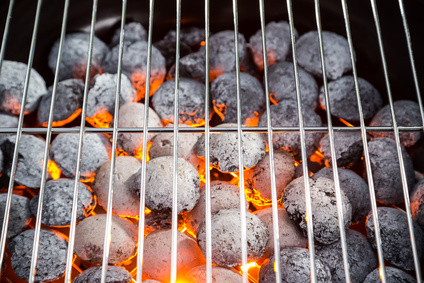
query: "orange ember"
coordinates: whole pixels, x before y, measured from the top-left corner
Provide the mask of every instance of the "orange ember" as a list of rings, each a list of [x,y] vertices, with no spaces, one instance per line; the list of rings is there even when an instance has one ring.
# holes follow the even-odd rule
[[[53,180],[55,180],[59,179],[61,174],[61,170],[58,167],[54,161],[50,160],[48,162],[47,169],[51,176]]]
[[[104,108],[103,108],[99,110],[98,111],[94,116],[90,117],[86,117],[86,121],[92,125],[97,128],[109,128],[110,123],[113,121],[113,116]]]
[[[136,149],[136,153],[134,157],[140,160],[142,160],[143,156],[143,148],[141,147]],[[152,145],[152,141],[149,141],[147,144],[146,163],[147,162],[150,160],[149,154],[149,150]]]
[[[321,164],[322,164],[324,155],[318,150],[315,151],[315,152],[310,158],[311,161],[314,162]]]
[[[278,100],[276,99],[276,95],[274,93],[270,93],[270,99],[271,103],[275,104],[274,105],[278,104]]]
[[[338,119],[344,124],[349,127],[354,127],[354,126],[345,120],[341,118]]]
[[[71,122],[77,118],[81,113],[81,108],[77,110],[71,115],[71,116],[64,120],[60,121],[53,121],[52,123],[52,127],[60,127],[65,125]],[[48,121],[47,121],[42,124],[43,127],[48,127]]]
[[[245,126],[252,127],[256,127],[258,124],[259,120],[259,116],[260,116],[258,112],[254,111],[256,112],[254,112],[255,116],[247,118],[244,123]]]
[[[138,101],[145,98],[146,78],[146,73],[144,72],[135,72],[131,74],[131,79],[133,87],[137,90],[137,101]],[[163,77],[158,76],[160,77],[155,78],[154,76],[151,76],[150,81],[150,96],[159,88],[162,83],[163,79]],[[159,71],[157,70],[151,70],[151,74],[156,74],[154,73]]]
[[[255,262],[252,262],[248,263],[244,266],[240,266],[240,268],[239,273],[242,274],[247,271],[248,275],[249,282],[257,283],[259,279],[259,271],[261,266],[257,263]]]
[[[383,280],[383,279],[384,274],[383,276],[383,271],[380,265],[379,267],[379,275],[381,280]]]
[[[86,178],[82,179],[84,178],[80,178],[80,182],[87,183],[92,183],[95,179],[95,173],[91,173],[89,177],[87,175]]]
[[[200,44],[200,46],[203,46],[207,43],[205,41],[201,41]]]

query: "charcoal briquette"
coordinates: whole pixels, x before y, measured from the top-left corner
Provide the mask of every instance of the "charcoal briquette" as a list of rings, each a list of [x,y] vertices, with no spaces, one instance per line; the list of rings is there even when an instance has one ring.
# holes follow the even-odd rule
[[[16,116],[6,113],[4,113],[0,112],[0,128],[17,128],[18,126],[19,118]],[[8,137],[12,135],[13,134],[9,134],[5,133],[6,134],[0,134],[0,144]]]
[[[31,219],[30,202],[28,198],[16,194],[12,194],[11,206],[10,207],[8,226],[7,235],[7,239],[12,238],[22,232],[29,223]],[[7,197],[7,193],[0,193],[0,223],[3,223],[4,219],[4,215]],[[2,224],[0,227],[0,234],[2,231]]]
[[[124,42],[133,43],[137,41],[147,41],[147,33],[144,27],[139,23],[136,22],[133,22],[125,24],[124,29]],[[112,49],[115,46],[119,45],[120,40],[121,30],[119,27],[118,29],[116,29],[109,45]]]
[[[386,276],[387,282],[394,283],[413,283],[417,282],[412,276],[405,272],[401,270],[394,267],[389,266],[385,266]],[[377,283],[381,282],[380,269],[376,268],[366,276],[365,281],[362,282],[364,283]]]
[[[414,220],[422,227],[424,227],[424,205],[423,207],[424,199],[424,178],[417,182],[411,192],[410,197],[410,202],[412,215]]]
[[[238,283],[242,282],[242,276],[238,273],[230,269],[217,266],[212,266],[212,277],[215,282]],[[192,268],[187,274],[188,280],[192,283],[203,283],[207,281],[207,274],[206,265],[203,265]]]
[[[131,274],[124,268],[120,266],[107,266],[106,280],[105,283],[129,283],[132,281]],[[92,267],[84,271],[72,280],[72,283],[101,283],[102,266],[95,266],[97,267]]]
[[[179,76],[196,80],[200,82],[205,83],[205,55],[200,51],[188,54],[182,57],[179,61]],[[168,80],[175,78],[175,64],[169,70],[167,76]]]

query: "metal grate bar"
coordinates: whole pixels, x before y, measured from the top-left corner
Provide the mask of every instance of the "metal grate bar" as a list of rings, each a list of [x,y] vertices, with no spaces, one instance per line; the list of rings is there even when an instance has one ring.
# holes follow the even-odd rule
[[[9,31],[10,23],[12,16],[12,12],[14,4],[14,0],[10,0],[9,5],[6,22],[3,35],[0,52],[0,75],[1,73],[2,65],[5,53],[7,40]]]

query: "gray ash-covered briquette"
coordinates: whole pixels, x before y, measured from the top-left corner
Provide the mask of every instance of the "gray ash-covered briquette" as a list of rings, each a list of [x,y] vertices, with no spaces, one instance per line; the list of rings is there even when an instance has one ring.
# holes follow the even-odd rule
[[[0,112],[0,128],[17,128],[18,126],[19,118],[16,116],[6,113],[4,113]],[[13,134],[1,133],[0,134],[0,144],[9,136],[10,136]]]
[[[213,214],[211,218],[212,232],[211,231],[212,245],[212,261],[220,266],[229,267],[235,267],[242,264],[241,220],[241,214],[239,209],[223,209]],[[246,212],[246,225],[247,257],[248,261],[255,261],[259,259],[264,255],[266,246],[269,240],[269,232],[267,226],[254,214]],[[202,252],[206,257],[206,230],[205,221],[202,221],[198,228],[196,239]]]
[[[355,84],[353,76],[344,76],[336,80],[328,83],[328,88],[331,114],[339,118],[351,121],[358,121],[361,119],[358,111],[357,96],[355,88]],[[364,119],[371,119],[377,111],[382,107],[383,103],[381,96],[377,89],[367,81],[358,77],[359,95],[360,93],[363,115]],[[320,90],[320,103],[322,108],[326,110],[324,90],[324,86],[322,86]]]
[[[120,266],[107,266],[106,281],[106,283],[129,283],[132,281],[131,274],[124,268]],[[85,270],[72,280],[72,283],[101,283],[102,266],[96,266]]]
[[[422,126],[422,120],[420,111],[419,106],[416,102],[407,100],[400,100],[393,103],[395,111],[396,122],[398,126]],[[390,105],[386,105],[375,114],[369,125],[374,127],[385,126],[392,126],[393,122],[391,114]],[[423,131],[399,131],[400,140],[405,147],[410,147],[420,140],[423,135]],[[371,132],[372,137],[387,137],[395,140],[394,132]]]
[[[331,81],[340,78],[345,73],[352,69],[348,41],[343,37],[335,33],[327,31],[323,31],[322,34],[325,59],[325,63],[327,76]],[[298,64],[311,74],[318,77],[322,77],[322,70],[318,32],[316,31],[311,31],[304,34],[296,41],[296,52]]]
[[[287,283],[298,282],[310,282],[311,278],[309,250],[305,248],[293,247],[289,247],[280,250],[280,272],[282,280],[281,282]],[[276,282],[274,267],[274,256],[272,256],[268,262],[261,267],[259,274],[259,283],[271,283]],[[316,256],[315,263],[317,282],[324,283],[332,282],[331,273],[329,267],[318,258]]]
[[[271,122],[273,127],[294,127],[299,128],[299,120],[297,102],[294,100],[285,100],[275,105],[271,105],[270,109],[271,111]],[[287,132],[283,133],[273,133],[273,145],[275,149],[282,148],[293,153],[295,157],[301,154],[301,149],[300,134],[297,132]],[[305,141],[307,156],[312,155],[318,147],[319,141],[323,134],[319,132],[305,132]],[[322,122],[320,116],[311,109],[307,108],[303,108],[303,116],[304,126],[322,126]],[[258,125],[261,126],[267,126],[267,117],[266,112],[260,117]],[[267,140],[268,138],[266,134],[263,134],[263,139]]]
[[[352,223],[358,223],[365,219],[368,214],[371,210],[371,206],[368,185],[363,178],[351,170],[342,168],[338,168],[338,174],[340,185],[341,190],[345,193],[349,200],[352,207]],[[313,175],[311,178],[316,179],[320,177],[324,177],[333,180],[333,168],[328,167],[324,167]]]
[[[267,61],[268,65],[271,65],[281,61],[284,61],[291,52],[291,37],[290,28],[289,24],[285,21],[276,22],[272,21],[267,24],[265,28],[266,41],[267,53]],[[263,61],[262,32],[259,29],[255,34],[250,37],[249,42],[248,48],[250,49],[254,61],[259,70],[263,70],[264,66]],[[295,29],[295,36],[297,39],[298,34]]]
[[[25,64],[20,62],[4,60],[2,66],[0,78],[0,110],[11,114],[18,115],[20,114],[21,107],[27,69],[29,67]],[[40,99],[47,91],[46,84],[42,76],[35,70],[31,68],[31,73],[28,88],[28,90],[25,107],[25,114],[28,114],[36,110]]]
[[[404,199],[402,181],[398,157],[396,148],[396,144],[394,140],[387,138],[377,138],[372,140],[368,143],[371,166],[373,176],[376,200],[384,204],[399,205],[404,203]],[[402,154],[404,163],[404,167],[406,175],[406,179],[408,186],[408,192],[411,192],[414,185],[415,174],[412,162],[405,148],[401,145]]]
[[[71,179],[59,179],[57,180],[51,180],[46,182],[43,201],[43,206],[41,223],[48,226],[66,226],[71,224],[72,214],[73,197],[75,181]],[[95,197],[86,185],[82,183],[79,183],[78,190],[77,222],[82,220],[88,216],[95,207],[96,203]],[[37,216],[39,198],[38,194],[31,199],[30,204],[31,213],[35,216]]]
[[[57,88],[55,104],[53,115],[53,120],[52,127],[59,127],[67,124],[71,122],[80,115],[83,101],[84,83],[78,79],[68,79],[57,83]],[[41,98],[38,108],[37,116],[37,120],[42,126],[47,127],[49,118],[50,109],[52,96],[53,86],[48,88],[48,93]]]
[[[411,192],[410,197],[410,202],[412,215],[414,220],[422,227],[424,227],[424,178],[417,182]]]
[[[237,123],[237,93],[236,72],[230,72],[223,74],[213,81],[211,85],[210,93],[213,104],[214,111],[219,115],[223,123]],[[266,99],[264,90],[262,85],[258,79],[246,73],[241,72],[240,75],[241,119],[243,124],[249,126],[256,126],[260,116],[265,110]]]
[[[213,167],[214,167],[222,172],[239,172],[238,149],[238,136],[236,132],[226,132],[224,133],[211,133],[210,138],[210,161]],[[266,156],[266,144],[260,133],[243,133],[242,137],[243,151],[243,164],[244,168],[250,168],[254,166]],[[196,144],[197,155],[203,159],[205,155],[205,136],[203,134]],[[237,127],[237,124],[221,124],[217,126],[226,128],[231,127]]]
[[[196,80],[200,82],[205,83],[205,57],[204,52],[199,51],[197,52],[191,53],[187,55],[182,57],[179,61],[179,76]],[[167,74],[167,80],[173,79],[175,76],[175,64],[169,70]]]
[[[147,73],[147,66],[148,44],[146,41],[137,41],[133,43],[124,42],[123,47],[122,72],[124,74],[131,80],[133,86],[137,91],[137,100],[143,99],[145,97],[145,93]],[[166,75],[165,60],[159,50],[152,46],[151,63],[150,92],[150,97],[157,90],[162,83]],[[119,57],[119,44],[110,50],[106,55],[103,61],[103,65],[104,71],[112,74],[117,72]]]
[[[381,243],[383,251],[384,259],[390,263],[398,267],[409,271],[414,270],[414,262],[410,238],[407,218],[407,214],[403,211],[399,209],[390,207],[378,207],[377,210],[381,239]],[[415,242],[418,256],[420,261],[422,259],[424,243],[424,232],[417,223],[413,220],[413,226],[415,237]],[[376,249],[375,232],[375,228],[373,220],[373,214],[369,213],[365,226],[367,233],[368,239],[374,249]]]
[[[230,269],[217,266],[212,266],[212,277],[214,282],[236,283],[240,283],[243,279],[240,274]],[[202,283],[207,282],[207,272],[206,265],[202,265],[192,268],[187,274],[187,278],[189,282],[194,283]]]
[[[88,56],[90,37],[89,33],[78,32],[78,33],[67,34],[64,39],[62,55],[60,64],[59,81],[73,78],[85,80],[86,74]],[[92,60],[91,63],[90,78],[94,77],[95,75],[103,72],[101,63],[109,49],[105,43],[95,36],[94,35],[93,42]],[[48,58],[48,64],[53,73],[55,72],[58,53],[59,49],[60,39],[58,39],[53,45]]]
[[[284,100],[292,100],[297,102],[297,95],[295,79],[294,67],[292,62],[280,62],[273,65],[269,66],[268,74],[269,92],[270,90],[271,102],[276,104]],[[298,73],[299,77],[302,106],[314,110],[318,104],[318,85],[314,78],[302,68],[298,66]]]
[[[81,179],[85,180],[89,179],[95,175],[95,173],[101,165],[109,159],[111,150],[111,144],[107,137],[101,134],[93,133],[89,133],[84,135],[82,154],[81,173]],[[61,170],[64,175],[71,178],[75,176],[77,163],[77,155],[79,139],[79,133],[62,133],[57,135],[51,144],[50,157],[57,165]]]
[[[145,29],[140,23],[136,22],[133,22],[125,24],[124,29],[124,42],[133,43],[137,41],[147,41],[147,33]],[[110,43],[109,45],[111,48],[117,45],[119,45],[120,40],[121,30],[120,28],[117,28],[114,33]]]
[[[348,258],[349,268],[352,283],[362,283],[368,273],[378,266],[376,254],[365,236],[357,231],[346,229],[346,241]],[[344,268],[342,263],[343,259],[341,240],[327,246],[317,248],[317,255],[323,263],[325,263],[330,269],[332,277],[332,282],[339,283],[346,282]]]
[[[309,179],[310,192],[312,208],[312,215],[308,216],[308,220],[313,222],[314,239],[318,242],[327,245],[338,241],[340,236],[337,205],[335,190],[335,183],[330,179],[321,177],[317,179]],[[307,227],[306,214],[304,177],[302,176],[291,182],[286,188],[283,194],[282,202],[289,216],[302,230],[305,236],[307,236]],[[342,190],[341,194],[343,213],[344,226],[346,230],[351,225],[352,208],[348,198]]]
[[[30,200],[27,198],[16,194],[12,194],[12,199],[10,208],[7,235],[7,239],[12,238],[22,232],[29,223],[31,221]],[[3,223],[4,219],[4,215],[7,197],[7,193],[2,193],[0,196],[0,223]],[[2,231],[2,224],[0,227],[0,234]]]
[[[195,80],[184,78],[179,78],[179,123],[194,126],[202,126],[205,122],[205,85]],[[164,82],[156,92],[152,99],[152,105],[156,112],[160,117],[165,125],[174,121],[174,107],[175,85],[175,79]]]
[[[113,126],[113,119],[115,108],[116,85],[117,81],[117,74],[102,73],[104,74],[95,76],[92,81],[88,95],[87,100],[86,121],[95,127],[106,128]],[[137,94],[129,79],[125,74],[121,74],[121,85],[119,101],[120,105],[131,102],[135,102],[137,99]]]
[[[40,233],[38,253],[35,278],[35,282],[49,282],[63,277],[65,272],[68,244],[66,238],[66,236],[56,231],[41,228]],[[21,233],[11,240],[7,246],[11,255],[11,264],[16,276],[28,280],[30,272],[31,261],[34,239],[35,229],[30,229]]]
[[[401,270],[394,267],[388,266],[386,266],[385,269],[387,282],[394,283],[413,283],[417,282],[412,276],[405,272]],[[377,268],[371,272],[367,275],[363,283],[380,283],[381,281],[380,270],[381,269]]]
[[[85,218],[76,226],[75,235],[75,246],[74,251],[78,257],[84,260],[101,264],[103,259],[103,249],[106,224],[106,214],[99,214]],[[108,264],[118,264],[125,261],[134,256],[137,250],[138,231],[135,224],[124,218],[118,216],[112,215],[111,239]]]

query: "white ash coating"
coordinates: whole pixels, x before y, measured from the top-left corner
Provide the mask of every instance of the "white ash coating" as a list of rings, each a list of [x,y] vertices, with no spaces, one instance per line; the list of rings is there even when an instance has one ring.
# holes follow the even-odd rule
[[[60,179],[56,180],[51,180],[46,182],[43,202],[43,206],[41,223],[48,226],[66,226],[71,224],[73,199],[75,181],[71,179]],[[95,207],[96,203],[95,197],[86,185],[82,183],[79,183],[78,188],[78,196],[77,215],[76,222],[80,221],[87,217]],[[39,198],[38,194],[31,199],[30,204],[31,213],[35,216],[37,216]]]
[[[137,41],[147,41],[147,33],[144,27],[139,23],[135,22],[133,22],[125,24],[124,29],[124,42],[133,43]],[[115,30],[115,31],[109,45],[111,48],[117,45],[119,45],[121,32],[121,28],[120,27]]]
[[[94,76],[91,84],[87,99],[87,108],[86,112],[87,116],[86,120],[95,127],[104,127],[113,126],[113,118],[115,111],[115,100],[116,92],[117,74],[102,73],[104,74]],[[135,102],[137,99],[137,94],[129,79],[125,74],[121,74],[121,87],[120,91],[119,104],[122,105],[129,102]]]
[[[371,168],[373,176],[375,192],[377,201],[378,201],[384,204],[388,204],[399,205],[404,203],[403,189],[400,169],[396,147],[396,144],[394,140],[387,138],[378,138],[371,140],[368,144],[371,164]],[[408,192],[411,192],[414,185],[415,174],[412,162],[405,148],[401,144],[402,153],[408,188]]]
[[[59,81],[74,78],[85,80],[87,65],[89,47],[90,35],[89,33],[78,33],[66,34],[63,45],[63,50],[60,67],[59,77]],[[94,77],[95,75],[103,72],[101,62],[109,50],[106,44],[94,35],[93,42],[93,46],[90,78]],[[60,38],[53,45],[48,58],[48,64],[53,73],[55,72],[58,53],[59,50]]]
[[[124,74],[131,80],[132,84],[137,90],[137,100],[143,99],[145,97],[147,70],[148,43],[145,41],[137,41],[133,43],[124,42],[123,47],[122,72]],[[163,81],[166,74],[165,59],[157,48],[152,45],[151,64],[150,91],[150,97],[156,91]],[[106,55],[103,61],[103,67],[106,73],[116,73],[119,59],[119,44],[112,48]]]
[[[137,103],[128,103],[121,106],[119,110],[119,114],[118,127],[139,128],[143,128],[144,126],[145,105],[141,103]],[[142,132],[138,133],[119,133],[117,143],[118,148],[123,150],[130,155],[138,155],[142,153],[143,145],[143,133]],[[161,121],[159,117],[153,109],[149,107],[148,127],[162,127]],[[151,133],[147,134],[148,142],[156,135]]]
[[[220,266],[227,267],[235,267],[242,264],[241,220],[240,209],[224,209],[213,214],[211,218],[212,231],[211,235],[212,241],[212,261]],[[259,259],[264,255],[266,246],[269,240],[269,232],[267,226],[254,214],[246,212],[247,252],[247,257],[248,261],[255,261]],[[197,237],[197,242],[204,256],[206,254],[206,230],[205,221],[202,221],[198,228]]]
[[[179,98],[179,123],[196,126],[202,126],[205,122],[205,85],[195,80],[184,78],[179,78],[179,93],[178,91]],[[152,106],[163,121],[166,124],[170,122],[174,123],[174,107],[175,85],[175,79],[164,82],[156,92],[152,99]]]
[[[310,282],[310,267],[309,250],[305,248],[293,247],[289,247],[280,250],[280,272],[282,280],[281,282],[287,283],[300,282]],[[269,283],[276,282],[274,267],[274,256],[272,256],[269,261],[261,267],[259,274],[259,283]],[[317,282],[324,283],[332,282],[331,273],[329,267],[318,258],[316,256],[315,262]]]
[[[401,270],[394,267],[388,266],[386,266],[385,269],[387,282],[394,283],[413,283],[417,282],[412,276],[405,272]],[[376,268],[366,276],[365,281],[362,282],[364,283],[377,283],[381,282],[380,272],[379,268]]]
[[[204,52],[199,51],[197,52],[191,53],[184,56],[179,60],[179,76],[196,80],[200,82],[205,83],[205,56]],[[175,78],[175,63],[169,70],[167,74],[167,80]]]
[[[339,78],[345,73],[352,69],[348,41],[344,37],[332,32],[324,31],[322,33],[327,77],[332,80]],[[298,64],[311,74],[318,77],[322,77],[322,71],[318,32],[316,31],[311,31],[304,34],[296,41],[296,52]]]
[[[289,24],[285,21],[276,22],[272,21],[267,24],[265,28],[265,32],[267,53],[267,61],[268,65],[271,65],[281,61],[284,61],[291,52],[291,39],[290,28]],[[264,67],[263,57],[262,38],[262,31],[258,30],[255,34],[250,37],[248,49],[249,48],[252,54],[253,60],[258,68],[263,71]],[[295,37],[297,38],[298,34],[295,29]]]
[[[81,259],[92,262],[101,264],[103,259],[103,248],[106,225],[106,214],[99,214],[85,218],[76,226],[75,235],[75,244],[74,251]],[[108,264],[118,264],[125,261],[134,255],[137,251],[138,231],[135,224],[124,218],[118,216],[112,215],[111,240],[109,255]]]
[[[163,282],[170,282],[171,264],[172,230],[157,230],[145,237],[144,244],[144,258],[143,273],[153,279]],[[177,267],[178,265],[177,273],[177,277],[183,276],[194,267],[204,264],[205,262],[201,252],[194,239],[187,235],[177,231]]]
[[[39,188],[41,184],[41,179],[45,145],[45,140],[39,137],[32,135],[24,135],[21,136],[19,147],[18,161],[15,176],[15,183],[31,188]],[[15,150],[16,135],[12,135],[5,139],[1,145],[1,149],[4,154],[4,170],[7,176],[10,177],[14,148]],[[47,178],[50,178],[50,174],[47,171],[48,175]]]
[[[243,278],[240,274],[230,269],[217,266],[212,266],[212,277],[213,282],[238,283],[242,282]],[[203,283],[207,281],[207,276],[206,265],[203,265],[192,268],[187,274],[188,280],[192,283]]]
[[[237,123],[237,92],[236,73],[233,72],[223,74],[213,81],[211,85],[210,94],[213,104],[214,111],[219,115],[223,123]],[[250,126],[256,126],[258,118],[265,110],[266,97],[263,87],[259,80],[253,76],[246,73],[241,72],[240,75],[241,118],[243,124]]]
[[[341,190],[346,194],[352,207],[352,223],[358,223],[364,220],[368,214],[371,210],[371,205],[368,185],[363,178],[351,170],[342,168],[338,168],[338,174],[340,185]],[[333,180],[333,168],[328,167],[324,167],[313,175],[311,178],[316,179],[320,177],[324,177]]]
[[[334,81],[328,83],[328,89],[331,108],[330,109],[333,116],[351,121],[359,121],[360,119],[358,110],[357,97],[354,80],[353,76],[344,76]],[[361,78],[358,78],[358,83],[364,119],[371,119],[377,111],[382,107],[383,103],[381,96],[377,89],[367,81]],[[324,90],[324,86],[322,86],[320,90],[320,105],[326,110]]]
[[[112,213],[117,215],[129,217],[136,217],[139,215],[140,203],[139,197],[137,195],[126,183],[127,180],[141,169],[141,162],[136,158],[129,156],[117,156],[115,160],[115,175],[113,187],[114,191],[112,204]],[[107,210],[109,187],[110,172],[111,166],[111,162],[109,159],[100,167],[96,174],[95,179],[92,185],[92,191],[96,194],[98,202],[105,210]]]
[[[6,113],[4,113],[0,112],[0,128],[17,128],[18,126],[19,118],[16,116]],[[8,137],[12,135],[13,134],[9,134],[5,133],[4,134],[0,134],[0,144]]]
[[[271,111],[271,122],[274,127],[280,126],[285,127],[299,127],[298,111],[297,102],[293,100],[285,100],[275,105],[271,105],[270,109]],[[282,148],[292,153],[296,156],[301,154],[300,134],[297,132],[288,132],[284,133],[273,133],[273,145],[275,149]],[[318,147],[322,134],[318,132],[305,132],[305,140],[307,155],[308,156],[312,155]],[[307,108],[303,108],[303,116],[304,126],[322,126],[322,122],[320,116],[311,109]],[[267,126],[267,116],[266,111],[261,117],[258,124],[260,126]],[[262,134],[264,140],[268,140],[267,134]]]
[[[292,62],[287,62],[283,61],[270,66],[268,70],[269,74],[268,79],[270,95],[274,104],[284,100],[293,100],[297,102],[297,95],[295,79],[294,67]],[[314,110],[318,105],[318,85],[313,76],[308,73],[302,68],[299,65],[298,70],[302,106]]]
[[[57,83],[57,88],[55,104],[53,115],[53,126],[62,126],[74,120],[80,113],[83,102],[84,86],[83,82],[78,79],[68,79]],[[49,116],[53,90],[53,86],[48,88],[48,93],[41,98],[38,108],[37,116],[37,120],[42,126],[47,127],[48,125]]]
[[[320,243],[327,245],[338,241],[340,236],[336,196],[334,182],[330,179],[322,177],[315,180],[309,179],[312,209],[312,217],[308,216],[308,221],[313,221],[313,225],[314,239]],[[284,191],[282,201],[290,218],[301,228],[305,236],[307,236],[307,224],[305,215],[306,211],[305,198],[305,191],[304,178],[303,176],[296,179],[289,184]],[[351,225],[352,208],[348,198],[342,190],[341,193],[344,225],[345,229]]]
[[[60,278],[64,276],[65,272],[68,244],[66,238],[66,236],[59,232],[47,229],[41,229],[40,233],[38,254],[35,278],[35,282],[49,282]],[[28,280],[30,272],[31,261],[35,230],[31,229],[21,233],[11,240],[7,246],[11,255],[11,264],[16,276]]]
[[[416,102],[407,100],[399,100],[394,102],[394,106],[396,119],[398,126],[422,126],[421,114],[420,111],[419,106]],[[374,118],[370,122],[369,126],[392,126],[393,122],[391,114],[390,106],[386,105],[375,114]],[[405,147],[410,147],[420,140],[423,135],[422,131],[399,131],[400,140]],[[370,134],[374,137],[386,137],[390,138],[394,140],[395,136],[393,132],[373,132]]]
[[[308,243],[307,238],[305,238],[302,232],[296,225],[289,217],[284,207],[280,207],[278,210],[278,214],[279,240],[280,249],[291,247],[295,247],[308,248]],[[266,249],[264,256],[268,257],[274,253],[274,235],[273,216],[272,207],[261,210],[258,210],[253,213],[264,222],[267,227],[270,234],[270,239],[265,249]]]
[[[30,200],[27,198],[16,194],[12,194],[12,199],[10,208],[7,235],[7,239],[10,239],[22,232],[29,223],[31,221]],[[0,193],[0,223],[3,223],[4,219],[4,215],[7,197],[7,193]],[[0,226],[0,234],[2,231],[2,226]]]
[[[131,283],[131,274],[124,268],[120,266],[107,266],[106,283]],[[102,266],[95,266],[85,270],[72,280],[72,283],[101,283]]]
[[[82,180],[88,179],[93,176],[100,166],[109,159],[111,150],[111,143],[104,135],[95,133],[86,133],[84,136],[82,154],[82,161],[80,171]],[[64,175],[71,178],[75,176],[76,173],[77,157],[79,138],[79,134],[67,133],[58,134],[51,144],[50,157],[57,165],[61,170]]]
[[[212,214],[217,212],[223,209],[240,209],[240,188],[236,185],[227,182],[215,180],[210,183],[211,197],[210,201],[211,209]],[[187,229],[194,234],[197,234],[197,229],[200,223],[205,219],[206,203],[206,190],[205,185],[203,182],[200,187],[200,196],[199,200],[194,208],[185,215],[185,221]],[[247,200],[245,203],[246,211],[248,210],[248,205]]]
[[[377,257],[366,236],[357,231],[348,229],[346,231],[346,239],[348,258],[350,276],[351,276],[352,283],[362,283],[367,275],[369,273],[378,266]],[[342,263],[343,261],[343,256],[342,251],[341,242],[340,240],[330,245],[318,248],[317,255],[323,263],[324,262],[330,268],[332,277],[332,282],[337,283],[341,283],[346,282],[344,267]]]
[[[415,221],[421,226],[419,227],[424,227],[424,178],[423,178],[415,184],[415,185],[411,192],[410,197],[410,201],[412,216]]]
[[[222,172],[239,172],[238,148],[239,144],[237,132],[226,132],[224,133],[210,133],[210,161],[213,167],[214,167]],[[254,166],[266,156],[266,144],[260,133],[242,133],[243,157],[243,164],[244,168],[250,168]],[[203,159],[205,155],[205,136],[203,135],[196,144],[197,155]],[[217,127],[237,127],[237,124],[222,124]]]
[[[2,66],[0,78],[0,110],[11,114],[18,115],[20,114],[21,106],[25,83],[26,74],[28,66],[26,64],[19,62],[4,60]],[[47,93],[46,83],[41,75],[31,67],[31,72],[28,89],[27,97],[25,107],[25,114],[28,114],[36,110],[40,98]]]

